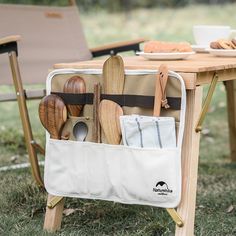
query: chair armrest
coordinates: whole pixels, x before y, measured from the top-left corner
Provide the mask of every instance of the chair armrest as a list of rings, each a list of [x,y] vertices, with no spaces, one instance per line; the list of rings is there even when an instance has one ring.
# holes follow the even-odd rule
[[[101,56],[109,54],[114,55],[112,54],[116,54],[120,52],[129,51],[139,51],[140,49],[139,45],[144,42],[148,40],[142,38],[140,39],[120,42],[109,44],[106,45],[93,48],[90,49],[91,53],[92,53],[93,57]]]
[[[0,54],[7,53],[12,52],[10,51],[15,51],[17,55],[17,41],[18,41],[22,38],[18,35],[11,35],[13,36],[3,37],[5,38],[0,38]]]
[[[19,41],[21,38],[21,36],[17,35],[10,35],[12,36],[3,37],[5,38],[0,38],[0,45],[10,43]]]

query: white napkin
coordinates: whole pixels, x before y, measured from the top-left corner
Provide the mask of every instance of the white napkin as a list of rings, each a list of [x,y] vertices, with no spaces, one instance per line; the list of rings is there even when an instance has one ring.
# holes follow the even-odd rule
[[[176,148],[176,144],[175,121],[173,117],[154,117],[150,116],[130,115],[126,115],[124,116],[120,116],[121,129],[122,133],[122,137],[124,145],[129,146],[139,147],[168,148]]]

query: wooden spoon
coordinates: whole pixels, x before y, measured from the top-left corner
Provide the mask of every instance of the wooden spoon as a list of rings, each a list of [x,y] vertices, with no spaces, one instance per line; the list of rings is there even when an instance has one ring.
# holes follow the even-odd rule
[[[78,94],[85,93],[86,91],[86,85],[84,79],[78,76],[74,76],[69,79],[68,79],[64,85],[63,92],[66,93],[73,93]],[[75,116],[77,117],[79,116],[82,109],[83,109],[83,105],[67,105],[68,110],[71,116]]]
[[[41,123],[50,134],[50,137],[54,139],[60,139],[60,135],[67,118],[67,110],[65,105],[63,101],[59,96],[51,94],[52,95],[45,96],[41,101],[39,105],[39,115]]]
[[[120,144],[121,138],[121,132],[119,116],[123,115],[123,111],[121,107],[116,103],[112,101],[108,100],[102,100],[99,106],[99,120],[102,128],[106,137],[108,143],[117,145]]]
[[[162,105],[165,105],[161,103],[164,102],[165,96],[165,91],[168,78],[168,70],[167,66],[162,64],[159,68],[159,72],[157,76],[156,83],[155,92],[154,107],[153,116],[160,116],[160,113]],[[166,108],[168,108],[168,104],[166,102]]]
[[[108,58],[105,62],[103,66],[103,88],[105,93],[110,94],[122,94],[123,92],[125,76],[124,75],[124,64],[122,58],[122,57],[115,55],[117,56],[112,56]]]

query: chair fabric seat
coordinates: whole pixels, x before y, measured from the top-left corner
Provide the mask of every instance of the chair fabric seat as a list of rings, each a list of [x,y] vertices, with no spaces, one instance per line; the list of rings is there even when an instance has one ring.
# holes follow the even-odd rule
[[[53,6],[40,6],[22,5],[0,4],[0,38],[12,35],[22,35],[22,40],[18,45],[20,67],[23,84],[37,84],[41,83],[45,84],[46,77],[48,73],[48,69],[58,62],[67,62],[87,60],[91,59],[92,55],[87,45],[80,20],[77,6],[57,7]],[[12,84],[12,78],[7,55],[5,54],[0,55],[0,85]]]

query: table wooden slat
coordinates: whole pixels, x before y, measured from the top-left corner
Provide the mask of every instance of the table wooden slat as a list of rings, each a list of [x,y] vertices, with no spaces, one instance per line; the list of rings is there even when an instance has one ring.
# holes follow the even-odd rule
[[[139,56],[127,57],[123,57],[125,68],[126,69],[134,70],[147,69],[153,70],[158,69],[161,64],[167,64],[169,69],[181,74],[184,78],[187,89],[195,89],[197,85],[200,85],[210,83],[214,72],[218,72],[220,76],[219,80],[222,81],[232,79],[234,79],[236,72],[236,57],[218,57],[211,55],[207,53],[197,53],[191,56],[186,60],[164,61],[160,61],[148,60],[143,58]],[[101,69],[106,58],[101,59],[97,60],[84,61],[80,62],[66,63],[55,64],[54,69],[68,68],[81,69]]]
[[[165,61],[161,61],[147,60],[139,56],[128,57],[124,57],[125,67],[127,69],[155,69],[159,67],[162,63],[168,64],[169,68],[177,72],[188,72],[193,73],[211,71],[222,70],[230,68],[236,68],[236,57],[218,57],[211,55],[207,53],[198,53],[191,56],[186,60]],[[54,67],[55,68],[101,68],[103,64],[105,59],[101,59],[97,60],[93,60],[80,62],[55,64]]]

